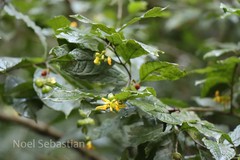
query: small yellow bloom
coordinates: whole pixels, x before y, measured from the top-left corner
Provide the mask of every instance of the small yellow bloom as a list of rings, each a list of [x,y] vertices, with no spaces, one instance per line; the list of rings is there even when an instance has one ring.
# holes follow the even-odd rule
[[[94,64],[99,65],[100,65],[100,61],[99,57],[96,57],[94,60]]]
[[[77,27],[78,23],[77,25],[77,22],[74,21],[70,23],[70,27]]]
[[[115,99],[111,100],[111,101],[105,98],[102,98],[102,101],[106,102],[105,103],[104,105],[98,106],[94,109],[99,110],[105,110],[110,109],[108,110],[112,111],[114,110],[118,112],[120,109],[125,108],[125,105],[121,103]]]
[[[88,150],[92,150],[93,148],[93,146],[92,141],[88,141],[87,140],[86,147]]]
[[[112,65],[112,61],[111,57],[108,57],[107,59],[108,65]]]
[[[228,96],[221,96],[219,91],[217,90],[215,93],[215,95],[213,99],[215,102],[220,103],[226,105],[230,102],[230,97]]]

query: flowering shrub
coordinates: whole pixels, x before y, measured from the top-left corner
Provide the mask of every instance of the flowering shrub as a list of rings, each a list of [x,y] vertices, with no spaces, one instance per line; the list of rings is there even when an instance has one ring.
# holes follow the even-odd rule
[[[45,49],[46,54],[41,57],[13,57],[0,57],[0,73],[4,80],[2,84],[1,95],[8,97],[5,103],[14,106],[19,115],[38,121],[38,111],[47,107],[57,113],[62,112],[64,116],[60,117],[61,121],[66,121],[72,117],[77,117],[73,126],[77,128],[77,136],[52,133],[37,126],[34,130],[45,134],[57,140],[61,139],[67,143],[68,138],[85,142],[85,148],[75,148],[85,157],[92,159],[99,159],[95,155],[112,159],[195,159],[213,159],[226,160],[239,157],[238,149],[240,142],[239,125],[229,133],[223,131],[197,114],[198,110],[211,114],[215,112],[239,117],[237,99],[239,95],[239,77],[238,73],[239,55],[239,48],[231,49],[214,50],[205,54],[205,59],[210,62],[206,68],[197,69],[189,71],[175,63],[162,60],[161,57],[164,52],[151,45],[126,36],[127,29],[140,21],[153,18],[157,19],[165,17],[168,13],[167,8],[153,7],[144,13],[117,27],[109,26],[102,23],[95,22],[79,14],[69,16],[74,22],[63,16],[58,16],[52,19],[47,23],[51,27],[58,44],[47,52],[46,42],[43,34],[39,31],[39,27],[28,18],[16,10],[10,3],[5,3],[4,8],[6,13],[24,21],[37,33]],[[154,82],[165,81],[172,83],[176,80],[185,78],[194,74],[203,75],[204,79],[195,83],[202,86],[202,98],[196,98],[196,103],[200,105],[204,104],[204,107],[183,107],[174,100],[165,101],[157,96],[158,87],[154,87]],[[221,7],[226,14],[239,14],[239,10],[228,7],[222,4]],[[15,70],[23,70],[31,78],[12,76]],[[144,10],[146,3],[132,2],[129,8],[135,13],[134,5],[141,6],[139,10]],[[136,62],[137,57],[142,59],[141,63]],[[218,85],[226,86],[223,90]],[[29,126],[29,124],[21,121],[24,125]],[[216,94],[209,94],[214,90]]]

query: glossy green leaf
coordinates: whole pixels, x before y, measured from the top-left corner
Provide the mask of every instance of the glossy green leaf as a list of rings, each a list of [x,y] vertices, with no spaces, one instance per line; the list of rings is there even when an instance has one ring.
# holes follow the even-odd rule
[[[4,73],[11,70],[19,68],[26,67],[36,64],[41,63],[44,61],[42,58],[22,58],[6,57],[0,57],[0,73]]]
[[[94,51],[99,51],[99,46],[104,45],[105,43],[103,40],[94,35],[88,34],[85,33],[88,31],[81,31],[75,28],[61,28],[63,29],[59,29],[57,35],[55,36],[59,39],[63,39],[70,43],[76,44],[83,49],[88,49]]]
[[[181,124],[181,121],[177,119],[169,113],[168,109],[169,107],[164,104],[159,100],[153,96],[149,96],[149,97],[139,99],[131,100],[127,101],[132,105],[137,107],[140,109],[148,115],[149,115],[160,120],[161,121],[170,124]]]
[[[22,58],[18,58],[6,57],[1,57],[0,60],[0,72],[2,72],[2,73],[7,71],[9,69],[13,67],[22,62]]]
[[[158,62],[148,62],[142,65],[139,72],[140,76],[140,80],[143,82],[144,81],[151,81],[168,80],[176,80],[184,76],[185,74],[186,73],[182,71],[178,68],[177,64],[165,62],[160,62],[160,61]]]
[[[153,88],[147,88],[149,87],[145,88],[144,88],[138,91],[127,90],[123,90],[122,92],[116,94],[114,97],[119,100],[123,100],[132,99],[139,98],[152,95],[156,96],[156,94]]]
[[[45,93],[45,95],[42,91],[42,88],[38,87],[35,83],[33,85],[36,92],[38,96],[42,101],[45,105],[57,111],[62,111],[67,117],[73,109],[76,108],[80,107],[82,98],[85,98],[86,96],[87,95],[80,93],[82,92],[75,91],[71,85],[63,79],[63,77],[59,75],[53,73],[49,73],[48,76],[49,77],[54,77],[57,82],[58,86],[53,86],[53,88],[49,93]],[[42,71],[41,69],[37,69],[34,74],[34,83],[37,78],[44,78],[40,76]]]
[[[30,19],[27,15],[22,14],[22,13],[17,11],[14,7],[14,6],[9,3],[8,4],[4,6],[5,13],[6,11],[10,16],[14,16],[17,19],[21,20],[25,22],[27,26],[31,28],[39,38],[44,48],[45,52],[47,51],[47,47],[46,38],[41,28],[35,24],[35,22]]]
[[[48,22],[48,25],[56,31],[56,30],[60,28],[67,27],[69,26],[71,22],[64,16],[57,16],[55,17]]]
[[[123,57],[126,62],[128,62],[130,59],[142,56],[143,55],[150,54],[154,54],[152,55],[158,56],[158,53],[162,52],[153,47],[149,46],[137,41],[133,40],[125,40],[124,42],[119,45],[116,46],[116,50],[117,54],[118,54]]]
[[[207,138],[203,138],[203,140],[202,140],[206,146],[210,151],[214,158],[220,160],[231,160],[235,155],[236,154],[234,149],[227,145],[221,144],[223,143],[218,143],[214,141],[206,139]]]

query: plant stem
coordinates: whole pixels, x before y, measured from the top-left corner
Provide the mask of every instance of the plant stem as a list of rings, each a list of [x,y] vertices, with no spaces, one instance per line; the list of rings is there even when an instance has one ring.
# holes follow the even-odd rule
[[[131,83],[132,78],[131,73],[125,64],[126,63],[123,63],[121,59],[117,53],[115,52],[114,52],[120,63],[124,68],[125,69],[127,73],[129,78],[128,81],[127,85],[128,87]]]
[[[235,77],[238,65],[239,64],[235,64],[232,74],[231,82],[230,87],[230,114],[233,114],[234,110],[233,99],[234,91]]]

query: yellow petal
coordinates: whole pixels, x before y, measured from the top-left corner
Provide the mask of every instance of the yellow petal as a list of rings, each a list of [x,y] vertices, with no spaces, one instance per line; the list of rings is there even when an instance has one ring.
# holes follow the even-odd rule
[[[106,110],[108,107],[108,105],[101,105],[103,106],[98,106],[94,109],[99,110]]]
[[[99,59],[100,61],[99,57],[96,57],[94,61],[94,64],[99,65],[100,63]]]
[[[89,150],[93,149],[93,146],[91,141],[88,141],[86,144],[86,148]]]
[[[104,98],[102,98],[102,101],[109,103],[111,102],[108,100],[109,99]]]
[[[111,57],[108,57],[107,61],[109,65],[112,65],[112,61]]]
[[[77,27],[78,23],[77,25],[77,22],[73,21],[75,22],[71,22],[70,25],[72,27]]]

